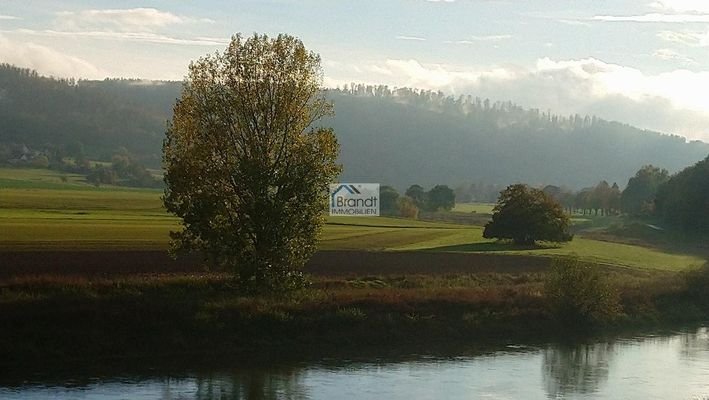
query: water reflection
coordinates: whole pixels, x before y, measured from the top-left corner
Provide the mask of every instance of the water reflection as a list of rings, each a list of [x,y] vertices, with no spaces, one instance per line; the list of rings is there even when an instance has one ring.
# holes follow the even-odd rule
[[[565,345],[551,346],[543,351],[543,378],[546,391],[551,398],[556,398],[571,393],[592,393],[598,391],[600,384],[608,379],[609,365],[614,353],[614,343],[610,343],[586,344],[574,346]]]
[[[196,389],[194,395],[194,400],[209,400],[213,399],[234,400],[275,400],[280,399],[293,400],[306,399],[310,398],[308,389],[304,382],[301,371],[296,370],[266,371],[241,371],[228,374],[217,374],[198,377],[195,381]],[[163,399],[173,399],[171,395]]]
[[[534,347],[507,346],[502,350],[451,357],[403,357],[368,362],[341,360],[280,366],[269,365],[247,366],[239,362],[239,367],[217,369],[202,368],[194,372],[134,374],[126,373],[97,378],[85,378],[92,375],[57,377],[53,381],[7,384],[0,375],[0,399],[69,399],[82,398],[121,399],[202,400],[213,399],[236,400],[307,399],[312,400],[342,398],[362,399],[379,398],[408,400],[450,398],[534,399],[561,398],[590,399],[620,398],[625,399],[709,398],[709,330],[703,328],[692,332],[619,339],[599,343]]]
[[[691,360],[699,358],[699,359],[706,358],[709,351],[709,328],[703,327],[698,329],[694,334],[681,336],[682,346],[682,351],[681,353],[684,358]]]

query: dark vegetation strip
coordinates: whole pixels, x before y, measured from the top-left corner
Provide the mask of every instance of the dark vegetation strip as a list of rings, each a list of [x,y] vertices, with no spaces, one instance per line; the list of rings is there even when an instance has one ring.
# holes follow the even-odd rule
[[[239,353],[252,354],[321,351],[337,352],[368,347],[402,346],[413,351],[440,343],[457,343],[468,345],[496,338],[502,341],[522,342],[529,338],[559,339],[570,333],[585,334],[706,320],[709,315],[709,273],[705,270],[683,274],[595,267],[600,274],[591,277],[603,276],[617,292],[618,309],[602,321],[589,321],[582,315],[555,314],[545,284],[550,273],[546,267],[525,262],[539,259],[508,258],[516,270],[505,270],[501,258],[463,270],[431,263],[425,272],[422,265],[372,265],[379,273],[369,274],[370,269],[314,274],[312,287],[283,297],[244,296],[229,275],[221,273],[197,273],[108,276],[55,274],[4,276],[0,285],[0,370],[40,368],[47,363],[85,362],[103,360]],[[579,304],[593,303],[595,293],[589,293]],[[363,255],[356,252],[339,252],[341,256],[354,257]],[[428,255],[413,252],[410,260]]]

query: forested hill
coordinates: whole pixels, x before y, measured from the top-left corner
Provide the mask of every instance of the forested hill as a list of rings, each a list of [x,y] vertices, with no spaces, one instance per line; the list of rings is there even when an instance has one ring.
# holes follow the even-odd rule
[[[161,146],[167,122],[175,100],[179,96],[181,82],[151,82],[132,80],[83,81],[59,80],[38,76],[36,72],[0,64],[0,143],[22,144],[44,152],[47,147],[75,147],[79,143],[89,157],[108,159],[121,146],[148,165],[159,166],[161,158]]]
[[[672,171],[677,171],[709,155],[709,144],[698,142],[687,143],[683,138],[645,131],[626,125],[585,116],[559,116],[537,110],[527,110],[511,103],[492,102],[472,97],[453,98],[434,92],[356,85],[347,89],[329,90],[328,97],[335,102],[335,116],[324,122],[335,128],[342,148],[341,159],[344,165],[343,180],[386,183],[402,188],[414,183],[426,186],[442,183],[454,185],[478,182],[505,184],[515,182],[565,184],[575,188],[593,185],[602,179],[623,184],[643,165],[651,163]],[[0,157],[23,145],[38,151],[81,146],[90,158],[109,160],[120,147],[124,147],[140,161],[153,166],[159,165],[165,126],[181,87],[180,82],[151,82],[132,80],[81,81],[58,80],[42,77],[31,71],[5,65],[0,67]]]
[[[336,116],[331,122],[340,140],[346,179],[357,181],[379,180],[401,186],[416,183],[427,185],[443,182],[455,184],[476,182],[499,183],[562,184],[577,188],[593,185],[602,179],[623,185],[644,164],[653,164],[675,172],[709,155],[709,144],[697,141],[689,143],[682,137],[642,130],[628,125],[587,116],[560,116],[534,109],[525,109],[510,102],[494,102],[469,96],[453,98],[436,92],[401,89],[393,91],[386,88],[356,85],[348,89],[330,91],[330,98],[335,102]]]

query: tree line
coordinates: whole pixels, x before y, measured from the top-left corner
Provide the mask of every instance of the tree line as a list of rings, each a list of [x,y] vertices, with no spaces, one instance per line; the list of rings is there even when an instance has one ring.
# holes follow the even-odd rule
[[[643,166],[630,179],[622,192],[616,183],[610,185],[604,180],[594,187],[575,192],[558,186],[548,185],[541,190],[555,200],[570,213],[602,215],[616,215],[622,213],[633,217],[656,218],[668,226],[675,227],[689,232],[706,233],[709,228],[709,156],[675,174],[671,174],[665,169],[650,165]]]
[[[427,191],[421,185],[413,184],[405,191],[404,195],[400,195],[394,187],[386,185],[380,187],[380,213],[385,215],[417,219],[420,211],[434,212],[443,210],[448,212],[455,206],[456,198],[455,192],[446,185],[437,185]]]
[[[643,216],[651,216],[657,218],[667,225],[691,233],[705,235],[709,232],[709,155],[706,158],[689,167],[673,175],[669,175],[667,171],[650,165],[643,167],[630,181],[628,187],[624,193],[624,205],[628,207],[628,212]],[[625,192],[630,192],[627,197]]]

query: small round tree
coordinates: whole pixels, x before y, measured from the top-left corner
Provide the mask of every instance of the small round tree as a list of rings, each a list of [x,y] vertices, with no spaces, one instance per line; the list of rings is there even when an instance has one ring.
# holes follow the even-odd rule
[[[319,55],[306,50],[301,41],[287,34],[272,38],[256,35],[244,40],[237,34],[224,52],[204,57],[191,64],[164,143],[165,190],[164,201],[167,210],[182,218],[183,230],[172,233],[174,248],[200,251],[213,265],[233,271],[245,289],[274,290],[291,288],[303,281],[299,270],[314,252],[327,204],[327,187],[339,174],[340,166],[336,164],[339,148],[333,130],[316,126],[317,120],[331,112],[331,104],[325,100],[321,89],[322,75]]]
[[[531,245],[536,241],[564,242],[571,240],[573,236],[569,233],[570,220],[560,205],[542,191],[520,184],[509,186],[501,193],[497,203],[493,210],[492,220],[486,224],[483,234],[484,238],[512,239],[515,244]]]
[[[427,193],[427,203],[426,205],[429,211],[434,211],[443,210],[450,211],[455,205],[455,192],[446,185],[437,185]]]

